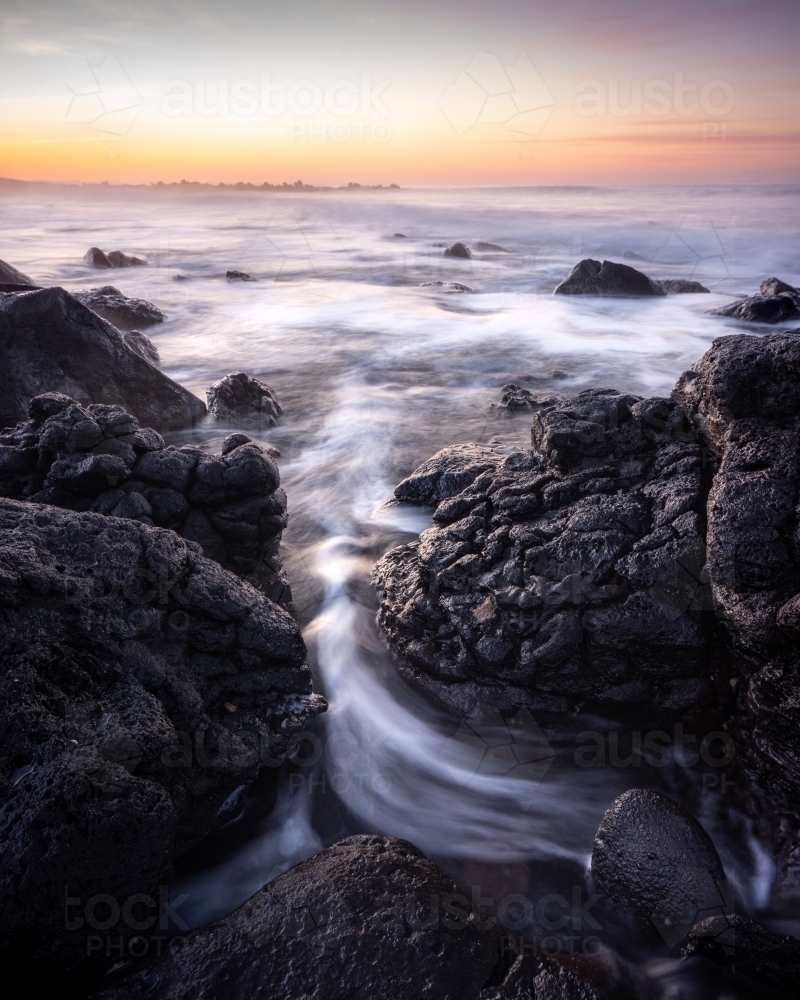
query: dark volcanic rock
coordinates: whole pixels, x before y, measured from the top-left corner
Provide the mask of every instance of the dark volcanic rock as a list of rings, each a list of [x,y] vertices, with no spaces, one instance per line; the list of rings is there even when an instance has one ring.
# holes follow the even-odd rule
[[[262,429],[276,424],[282,410],[269,386],[254,377],[240,371],[229,374],[212,384],[206,392],[209,411],[222,421],[237,425]]]
[[[573,268],[569,276],[556,287],[553,294],[608,296],[620,297],[663,296],[666,292],[659,283],[651,279],[641,272],[627,265],[606,261],[601,262],[590,259],[583,259]]]
[[[433,525],[415,543],[389,551],[374,571],[381,601],[379,621],[407,677],[459,712],[469,714],[476,700],[502,707],[526,705],[562,711],[584,701],[648,705],[679,712],[715,702],[716,688],[708,667],[712,634],[710,593],[704,574],[704,498],[709,474],[699,442],[680,409],[668,399],[643,399],[607,390],[592,390],[535,412],[532,433],[534,451],[505,457],[473,445],[444,449],[397,487],[396,500],[436,506]]]
[[[169,528],[201,545],[206,556],[246,578],[274,600],[287,605],[292,598],[277,555],[280,538],[286,523],[286,499],[276,464],[270,456],[244,434],[226,439],[222,456],[213,456],[192,447],[166,447],[162,437],[150,428],[141,428],[137,420],[120,407],[94,403],[84,408],[61,394],[36,397],[30,404],[31,419],[0,433],[0,495],[50,504],[73,510],[87,510]]]
[[[472,257],[472,254],[470,250],[464,243],[457,242],[447,247],[444,251],[444,256],[464,259],[468,259]]]
[[[127,346],[141,357],[148,361],[154,365],[158,365],[160,361],[159,353],[156,347],[150,339],[139,330],[132,330],[123,334],[123,339]]]
[[[739,759],[768,794],[773,808],[773,828],[778,845],[800,842],[800,707],[797,697],[800,675],[797,652],[800,639],[800,548],[798,544],[798,506],[800,502],[800,333],[788,332],[759,337],[741,335],[720,339],[677,384],[673,393],[692,415],[705,441],[722,459],[708,498],[708,560],[713,596],[722,628],[727,632],[733,668],[739,679]],[[789,868],[780,877],[792,878]]]
[[[255,280],[252,276],[245,272],[238,270],[228,270],[226,273],[226,277],[228,281],[243,281],[247,282]]]
[[[6,427],[26,418],[30,399],[43,393],[64,392],[84,403],[121,404],[145,424],[159,430],[190,425],[205,414],[206,408],[202,402],[134,352],[126,345],[120,332],[61,288],[49,288],[41,290],[0,297],[0,427]]]
[[[735,914],[708,916],[692,928],[686,939],[683,950],[686,957],[701,957],[721,966],[728,972],[782,992],[786,996],[797,997],[800,993],[800,943],[797,939],[770,931],[751,919]]]
[[[410,843],[385,837],[357,836],[342,841],[275,879],[230,916],[192,933],[164,962],[143,970],[100,993],[97,1000],[134,1000],[138,998],[196,1000],[254,1000],[267,996],[274,1000],[397,1000],[478,1000],[478,993],[496,972],[500,957],[500,932],[471,909],[471,904],[450,879]]]
[[[2,689],[0,724],[0,942],[6,975],[15,967],[29,981],[51,962],[73,966],[87,958],[87,934],[125,935],[152,924],[161,886],[170,878],[172,859],[207,835],[223,802],[235,788],[255,777],[261,765],[275,764],[286,751],[288,738],[325,704],[313,695],[300,628],[285,612],[174,533],[130,520],[0,499],[0,685]],[[148,896],[128,918],[109,917],[108,897],[121,908],[135,892]],[[94,923],[84,920],[86,903],[100,894]]]
[[[103,318],[121,330],[130,330],[148,327],[163,322],[165,318],[164,313],[154,305],[146,300],[126,296],[113,286],[104,286],[96,289],[80,290],[72,293],[75,298]]]
[[[591,861],[591,877],[594,891],[603,895],[603,910],[613,916],[619,930],[623,931],[625,918],[632,919],[638,931],[646,938],[660,938],[671,948],[684,937],[697,920],[709,915],[725,913],[733,900],[721,862],[711,839],[694,817],[678,803],[658,793],[635,788],[618,797],[606,811],[596,834]]]
[[[528,390],[513,383],[509,383],[501,388],[499,404],[490,404],[490,409],[505,410],[510,412],[525,411],[533,411],[557,404],[559,398],[551,396],[539,400]]]
[[[704,286],[699,282],[687,279],[660,279],[656,282],[664,289],[667,294],[704,293],[709,293],[709,289]]]
[[[728,316],[751,322],[772,324],[800,318],[800,290],[774,277],[765,280],[761,284],[758,295],[737,301],[713,311],[715,315]]]
[[[112,251],[107,254],[97,247],[91,247],[84,256],[84,262],[89,265],[99,269],[120,268],[138,266],[146,266],[147,262],[134,256],[130,256],[118,250]]]
[[[36,289],[40,287],[37,283],[14,267],[4,261],[0,260],[0,292],[11,292]]]

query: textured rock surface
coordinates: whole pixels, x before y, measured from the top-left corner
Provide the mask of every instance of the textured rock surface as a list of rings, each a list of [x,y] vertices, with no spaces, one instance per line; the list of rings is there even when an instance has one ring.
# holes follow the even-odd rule
[[[107,254],[98,247],[91,247],[84,256],[84,262],[93,267],[101,269],[120,268],[138,266],[146,266],[147,262],[140,258],[128,255],[118,250],[112,251]]]
[[[88,925],[70,931],[65,914],[65,895],[78,900],[68,917],[81,916],[88,899],[103,893],[121,905],[135,892],[157,899],[174,857],[198,842],[210,829],[220,807],[231,792],[285,752],[289,737],[324,706],[313,694],[300,629],[289,615],[173,532],[122,519],[0,499],[0,684],[2,688],[0,723],[0,940],[6,969],[22,962],[22,976],[32,977],[38,969],[30,957],[74,965],[86,957]],[[116,920],[102,930],[132,934],[131,923]],[[96,921],[106,920],[101,906]]]
[[[206,393],[209,411],[222,421],[241,426],[264,428],[275,425],[282,411],[270,387],[254,377],[240,371],[229,374],[211,385]]]
[[[664,289],[667,294],[704,293],[709,293],[709,289],[704,286],[699,282],[687,279],[660,279],[656,282]]]
[[[691,710],[716,701],[716,687],[708,666],[712,626],[710,592],[704,577],[704,503],[709,473],[700,444],[679,408],[669,399],[644,399],[610,390],[592,390],[535,412],[532,431],[533,451],[505,457],[477,446],[458,446],[441,451],[395,489],[396,500],[436,507],[433,526],[415,543],[392,550],[376,565],[375,578],[381,599],[379,621],[407,677],[460,713],[469,714],[476,701],[507,707],[524,704],[563,712],[585,701]]]
[[[384,837],[349,837],[276,879],[230,916],[193,933],[165,962],[140,972],[99,994],[105,1000],[180,997],[184,1000],[255,1000],[268,995],[273,1000],[421,1000],[474,1000],[496,972],[500,957],[500,934],[490,923],[475,915],[453,882],[409,843]]]
[[[132,330],[151,326],[163,322],[165,318],[164,313],[154,305],[146,300],[126,296],[112,285],[86,290],[80,290],[72,293],[75,298],[94,312],[121,330]]]
[[[287,521],[285,492],[279,488],[280,474],[274,459],[244,434],[232,435],[223,442],[223,455],[213,456],[193,447],[168,447],[153,429],[140,427],[137,420],[120,407],[94,403],[84,408],[64,395],[49,394],[32,399],[29,419],[0,434],[0,495],[82,511],[88,510],[171,529],[202,546],[205,555],[249,580],[272,599],[288,605],[291,595],[278,558],[278,545]]]
[[[64,392],[84,403],[121,404],[145,424],[158,430],[189,426],[206,413],[205,404],[126,346],[121,333],[61,288],[48,288],[19,294],[0,296],[0,427],[6,427],[26,418],[30,399],[42,393]]]
[[[646,937],[661,939],[669,947],[676,945],[698,920],[708,915],[722,915],[732,903],[732,888],[728,885],[721,861],[709,836],[693,816],[676,802],[656,792],[636,788],[620,795],[606,811],[596,834],[591,861],[591,875],[594,891],[603,895],[602,907],[621,931],[626,917],[632,919],[638,931]]]
[[[728,316],[751,322],[773,324],[800,318],[800,290],[774,277],[773,277],[762,281],[758,295],[739,300],[713,311],[715,315]]]
[[[226,273],[226,277],[228,281],[251,281],[255,280],[252,276],[245,272],[238,270],[228,270]]]
[[[590,259],[584,259],[573,268],[568,277],[556,287],[553,294],[626,297],[649,296],[664,296],[666,292],[659,282],[653,280],[631,266],[607,261],[602,262]]]
[[[4,261],[0,260],[0,292],[9,292],[35,289],[39,287],[31,278],[11,265]]]
[[[698,363],[680,379],[673,393],[691,413],[705,441],[722,459],[708,498],[708,562],[713,595],[721,624],[727,633],[733,666],[737,675],[739,757],[772,801],[772,832],[791,857],[792,845],[800,844],[800,682],[800,542],[798,508],[800,501],[800,334],[787,332],[758,338],[744,335],[718,339]],[[791,864],[779,869],[779,881],[796,879]]]
[[[123,339],[127,346],[141,357],[154,365],[160,364],[160,357],[157,348],[149,338],[139,330],[132,330],[127,332],[123,333]]]
[[[457,242],[445,248],[444,253],[444,257],[452,257],[464,259],[470,259],[472,254],[469,248],[463,243]]]
[[[684,944],[684,954],[688,957],[701,957],[723,967],[727,971],[778,991],[783,995],[797,997],[800,993],[800,943],[797,939],[770,931],[751,919],[736,914],[709,916],[692,928]]]
[[[440,280],[423,282],[419,287],[430,288],[440,288],[443,292],[450,293],[472,293],[473,289],[463,284],[455,282],[444,282]]]

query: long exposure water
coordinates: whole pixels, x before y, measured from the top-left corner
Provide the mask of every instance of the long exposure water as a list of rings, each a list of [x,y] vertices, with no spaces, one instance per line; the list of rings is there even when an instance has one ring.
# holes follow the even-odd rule
[[[666,396],[677,378],[718,336],[744,330],[738,322],[708,315],[708,310],[754,289],[769,275],[800,285],[800,219],[798,187],[722,187],[360,190],[293,194],[158,188],[142,189],[31,187],[1,194],[0,256],[41,282],[77,289],[111,282],[125,293],[152,300],[167,313],[166,323],[149,330],[167,373],[202,397],[213,380],[240,368],[268,382],[284,409],[282,422],[256,437],[276,448],[291,515],[282,551],[316,679],[331,706],[298,746],[298,759],[281,771],[271,810],[210,863],[184,869],[173,890],[188,925],[202,924],[233,909],[275,875],[349,832],[371,831],[409,838],[460,881],[490,897],[569,886],[586,868],[597,823],[614,796],[636,784],[661,788],[686,803],[710,831],[734,882],[738,907],[765,914],[773,867],[736,795],[679,756],[660,771],[638,758],[626,766],[580,767],[574,761],[579,734],[614,724],[577,714],[555,727],[522,714],[511,721],[487,710],[461,725],[401,682],[377,629],[369,578],[375,560],[392,545],[411,540],[430,523],[430,512],[384,507],[398,481],[445,444],[474,441],[508,452],[528,447],[530,419],[490,410],[502,385],[513,381],[545,396],[601,386]],[[625,259],[654,277],[693,277],[712,292],[638,301],[552,297],[553,288],[583,256],[621,260],[626,250],[639,256]],[[81,262],[91,244],[144,256],[150,267],[98,273]],[[442,247],[457,240],[500,245],[463,261],[442,257]],[[216,451],[225,431],[209,419],[185,437]],[[253,282],[227,282],[229,268],[248,272]],[[465,283],[473,293],[449,292],[448,282]]]

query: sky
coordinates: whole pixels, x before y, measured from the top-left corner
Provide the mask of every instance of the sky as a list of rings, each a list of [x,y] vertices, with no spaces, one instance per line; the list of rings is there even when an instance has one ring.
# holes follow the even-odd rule
[[[800,179],[800,0],[415,0],[293,0],[289,3],[164,0],[4,0],[0,9],[0,176],[33,180],[124,183],[171,181],[340,184],[558,184],[676,182],[790,182]]]

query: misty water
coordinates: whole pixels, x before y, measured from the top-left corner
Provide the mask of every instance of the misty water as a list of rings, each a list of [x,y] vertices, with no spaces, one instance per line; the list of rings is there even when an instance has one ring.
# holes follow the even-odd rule
[[[790,929],[768,906],[773,869],[767,846],[759,842],[736,789],[719,788],[719,772],[676,752],[668,766],[656,768],[640,757],[623,766],[581,767],[575,759],[580,733],[613,729],[616,720],[575,714],[556,725],[521,714],[510,720],[486,710],[462,725],[399,680],[377,626],[369,577],[377,557],[430,525],[430,511],[385,506],[399,480],[445,445],[473,440],[509,453],[529,446],[530,416],[490,410],[504,384],[514,382],[543,397],[605,386],[647,395],[667,395],[678,376],[720,335],[744,331],[740,323],[707,314],[772,275],[800,285],[800,213],[797,187],[723,187],[361,190],[296,194],[99,188],[35,188],[3,198],[0,256],[41,282],[76,289],[111,283],[125,293],[152,300],[168,314],[166,323],[146,331],[160,351],[164,371],[203,398],[210,382],[238,368],[265,380],[285,411],[280,425],[252,436],[276,449],[291,516],[282,551],[315,677],[330,706],[301,741],[251,821],[184,867],[173,891],[185,921],[193,927],[226,913],[282,871],[343,836],[364,830],[407,838],[436,860],[460,883],[498,901],[509,894],[566,893],[586,869],[598,820],[616,795],[636,785],[662,789],[685,803],[709,829],[735,886],[737,907]],[[626,250],[640,257],[626,260],[653,276],[699,279],[712,293],[640,300],[562,299],[551,291],[581,257],[621,260]],[[81,262],[91,244],[144,256],[150,267],[98,273]],[[209,419],[195,430],[167,435],[217,452],[226,431]],[[442,247],[457,240],[500,245],[466,260],[443,258]],[[227,282],[229,268],[248,272],[253,282]],[[447,282],[467,284],[473,293],[448,292]]]

